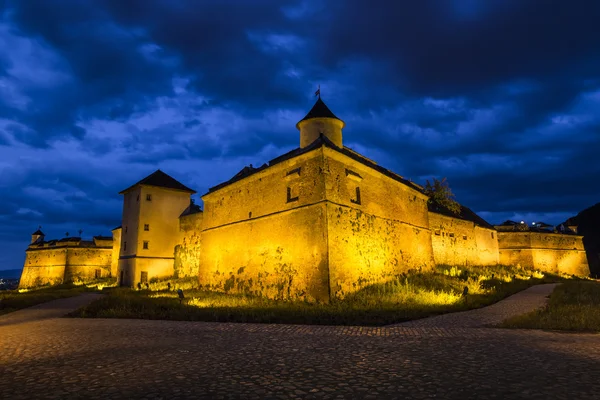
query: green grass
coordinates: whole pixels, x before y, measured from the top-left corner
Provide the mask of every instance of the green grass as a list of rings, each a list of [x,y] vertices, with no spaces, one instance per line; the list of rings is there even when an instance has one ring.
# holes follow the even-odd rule
[[[118,288],[104,290],[109,294],[70,315],[76,317],[157,319],[200,321],[342,325],[367,325],[376,326],[416,319],[448,312],[460,311],[489,305],[535,284],[560,281],[564,278],[504,266],[492,267],[472,267],[463,270],[448,266],[439,266],[435,271],[426,273],[410,273],[383,284],[371,285],[343,299],[324,304],[295,301],[279,301],[253,296],[198,290],[196,282],[188,280],[153,282],[154,288],[164,288],[171,282],[171,290],[133,290]],[[184,285],[185,300],[180,304],[175,290]],[[463,296],[464,287],[468,287],[468,294]]]
[[[64,284],[33,289],[22,290],[0,291],[0,315],[4,314],[53,300],[75,296],[85,292],[101,290],[105,287],[115,286],[117,280],[108,278],[92,281],[85,284]]]
[[[0,315],[36,305],[42,303],[62,298],[71,297],[79,294],[85,290],[84,286],[61,285],[54,287],[19,293],[17,290],[0,292]]]
[[[570,281],[564,283],[556,288],[551,295],[547,306],[543,309],[509,319],[503,323],[500,327],[511,328],[540,329],[585,332],[600,332],[600,282],[588,281]]]

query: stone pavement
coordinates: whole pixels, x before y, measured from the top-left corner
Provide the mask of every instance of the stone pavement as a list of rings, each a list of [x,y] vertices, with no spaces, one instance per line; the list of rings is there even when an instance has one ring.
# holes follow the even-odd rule
[[[515,294],[497,303],[483,308],[461,312],[446,314],[423,319],[405,322],[397,325],[408,327],[461,327],[465,328],[482,327],[487,327],[497,325],[510,317],[531,312],[543,307],[547,304],[548,297],[558,284],[543,284],[531,287],[521,292]]]
[[[390,398],[409,399],[600,399],[600,335],[464,327],[456,325],[415,327],[403,325],[378,328],[208,323],[136,320],[45,318],[76,307],[92,299],[80,297],[57,301],[0,317],[0,398],[13,399],[219,399],[253,398],[380,399]]]

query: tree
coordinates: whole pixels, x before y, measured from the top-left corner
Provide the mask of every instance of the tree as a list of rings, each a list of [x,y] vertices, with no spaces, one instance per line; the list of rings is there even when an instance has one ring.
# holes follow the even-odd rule
[[[439,180],[433,177],[433,184],[427,180],[425,188],[425,192],[430,198],[428,203],[444,207],[454,214],[459,215],[461,210],[460,204],[454,200],[454,195],[450,189],[446,178]]]

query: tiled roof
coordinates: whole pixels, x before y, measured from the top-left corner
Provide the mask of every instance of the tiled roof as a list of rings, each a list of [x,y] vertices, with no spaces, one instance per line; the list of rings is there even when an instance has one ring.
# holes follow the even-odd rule
[[[96,246],[95,240],[113,241],[112,237],[106,236],[94,236],[93,238],[94,240],[83,240],[79,237],[67,237],[57,240],[42,241],[38,241],[29,245],[29,250],[42,250],[48,248],[56,248],[58,245],[62,248],[68,247],[89,248],[108,248],[108,246]]]
[[[192,202],[190,202],[190,204],[183,212],[180,216],[181,217],[183,216],[195,214],[203,212],[200,206]]]
[[[102,240],[113,240],[112,236],[94,236],[93,239]]]
[[[469,221],[479,226],[489,229],[495,229],[494,227],[466,206],[460,205],[461,209],[459,214],[456,214],[449,210],[445,207],[437,203],[428,202],[428,210],[431,212],[447,216]]]
[[[66,237],[58,240],[59,242],[76,241],[81,241],[81,237]]]
[[[126,189],[118,193],[123,194],[126,192],[139,185],[143,185],[159,187],[177,190],[191,193],[192,194],[197,192],[187,187],[159,169],[150,175],[143,179]]]
[[[313,150],[324,146],[343,154],[387,176],[412,188],[423,193],[422,187],[380,166],[356,152],[345,147],[341,148],[337,146],[329,139],[322,134],[312,143],[304,148],[298,148],[271,160],[268,164],[263,164],[260,168],[255,168],[251,166],[244,168],[229,180],[213,187],[209,188],[209,193],[213,192],[270,167],[285,161],[309,152]]]
[[[44,233],[39,229],[33,233],[31,234],[34,235],[40,235],[44,236]]]

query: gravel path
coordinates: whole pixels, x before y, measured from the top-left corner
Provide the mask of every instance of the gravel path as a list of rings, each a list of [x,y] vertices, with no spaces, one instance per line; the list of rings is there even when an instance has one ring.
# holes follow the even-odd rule
[[[60,314],[93,300],[87,296],[60,300],[0,317],[0,397],[8,399],[181,399],[277,399],[281,398],[350,399],[409,399],[600,399],[600,335],[465,327],[449,324],[414,327],[403,325],[378,328],[210,323],[165,321],[55,318]],[[546,291],[541,291],[531,297],[544,298]]]

